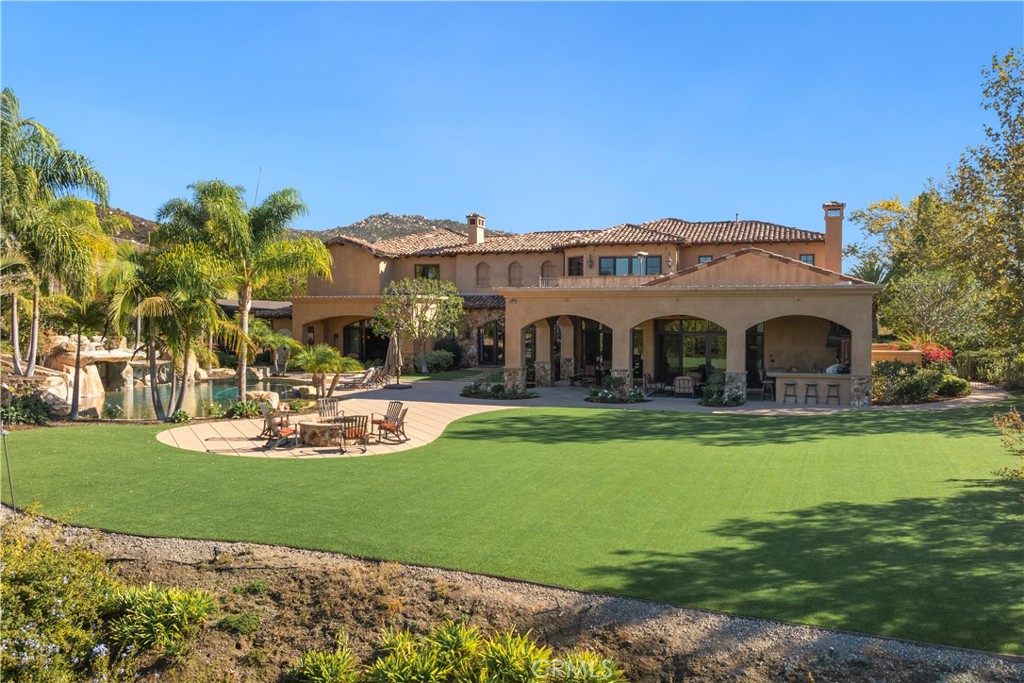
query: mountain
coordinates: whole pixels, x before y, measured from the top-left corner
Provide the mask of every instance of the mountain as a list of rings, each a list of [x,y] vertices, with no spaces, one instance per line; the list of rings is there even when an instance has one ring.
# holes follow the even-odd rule
[[[120,216],[129,220],[132,226],[131,230],[126,229],[118,232],[114,237],[133,241],[145,244],[149,242],[149,235],[159,226],[156,222],[146,219],[140,217],[119,209],[111,207],[104,208],[96,204],[96,213],[98,218],[103,221],[105,216],[114,215]]]
[[[466,234],[467,228],[466,222],[447,219],[432,219],[419,215],[398,215],[384,213],[369,216],[348,226],[343,226],[323,231],[294,231],[303,235],[315,237],[325,241],[342,234],[356,237],[368,241],[376,241],[429,230],[435,228],[445,228]],[[506,233],[487,229],[487,236],[500,236]]]

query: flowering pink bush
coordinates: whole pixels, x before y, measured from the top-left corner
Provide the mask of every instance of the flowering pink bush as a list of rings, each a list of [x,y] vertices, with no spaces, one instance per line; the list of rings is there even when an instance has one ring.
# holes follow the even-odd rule
[[[929,363],[947,365],[953,360],[953,353],[951,349],[943,345],[936,342],[926,342],[920,348],[925,362]]]

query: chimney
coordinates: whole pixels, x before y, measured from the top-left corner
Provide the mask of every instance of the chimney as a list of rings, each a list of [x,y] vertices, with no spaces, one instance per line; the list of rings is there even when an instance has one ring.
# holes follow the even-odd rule
[[[825,220],[825,243],[824,256],[821,267],[838,273],[842,273],[843,229],[843,222],[845,203],[834,201],[823,204]]]
[[[474,213],[467,215],[468,231],[468,244],[482,244],[485,240],[485,216]]]

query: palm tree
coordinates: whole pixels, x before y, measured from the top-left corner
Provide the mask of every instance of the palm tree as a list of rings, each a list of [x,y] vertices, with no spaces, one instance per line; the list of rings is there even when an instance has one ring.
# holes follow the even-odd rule
[[[15,362],[14,373],[32,376],[35,368],[39,329],[39,308],[41,289],[51,280],[68,289],[81,289],[83,282],[93,275],[85,265],[95,266],[97,243],[89,233],[102,233],[91,204],[92,219],[88,220],[82,207],[76,207],[68,195],[82,193],[106,204],[107,186],[105,179],[85,156],[61,147],[58,138],[41,123],[22,117],[19,102],[11,89],[5,87],[0,97],[0,216],[6,232],[16,239],[36,277],[32,287],[33,308],[26,367],[22,369],[20,362]],[[19,341],[15,338],[11,342],[16,348]]]
[[[283,349],[289,351],[303,348],[301,344],[288,334],[273,331],[269,324],[260,318],[255,318],[250,321],[249,335],[256,349],[271,352],[272,371],[274,375],[280,375],[279,358],[279,351]]]
[[[885,266],[880,257],[873,253],[869,253],[864,255],[854,268],[848,273],[854,277],[870,282],[886,285],[891,281],[893,274],[893,269]],[[872,302],[872,337],[877,338],[879,334],[878,312],[879,308],[879,295],[874,295]]]
[[[108,303],[104,298],[92,297],[77,299],[61,295],[57,301],[58,311],[57,322],[63,328],[71,331],[76,337],[76,348],[71,409],[69,416],[69,420],[77,420],[79,416],[81,356],[82,338],[83,334],[101,329],[104,325],[107,317]]]
[[[243,198],[244,188],[229,185],[222,180],[198,181],[188,187],[194,192],[191,199],[172,199],[159,209],[156,219],[168,222],[156,232],[158,240],[168,242],[210,244],[225,258],[233,275],[238,301],[241,333],[248,335],[253,291],[275,277],[309,275],[331,279],[331,257],[323,243],[311,238],[286,239],[286,225],[307,211],[298,191],[287,188],[271,194],[260,204],[247,208]],[[248,355],[239,356],[238,377],[240,401],[245,398]]]
[[[327,344],[307,345],[294,354],[293,361],[301,368],[316,375],[322,375],[328,372],[341,373],[345,365],[345,360],[337,349]],[[323,382],[314,382],[317,397],[322,396]]]

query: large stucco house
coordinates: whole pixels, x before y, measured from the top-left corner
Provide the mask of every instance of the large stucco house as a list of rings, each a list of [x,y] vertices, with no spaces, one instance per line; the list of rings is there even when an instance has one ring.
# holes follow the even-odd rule
[[[824,233],[757,221],[692,222],[671,218],[598,230],[551,231],[520,234],[490,233],[482,215],[469,214],[465,232],[440,228],[371,243],[342,234],[326,242],[333,258],[333,281],[310,279],[307,296],[292,298],[292,333],[303,342],[324,342],[362,359],[383,358],[387,342],[373,336],[369,324],[382,289],[392,280],[408,277],[439,277],[454,282],[464,297],[468,320],[459,341],[467,365],[503,366],[507,385],[519,387],[529,380],[541,386],[570,379],[591,363],[633,382],[646,374],[663,382],[693,371],[724,370],[726,385],[736,389],[757,384],[760,371],[810,373],[841,362],[850,371],[829,378],[841,382],[842,403],[863,403],[870,394],[872,300],[880,286],[841,274],[844,203],[824,203]]]

